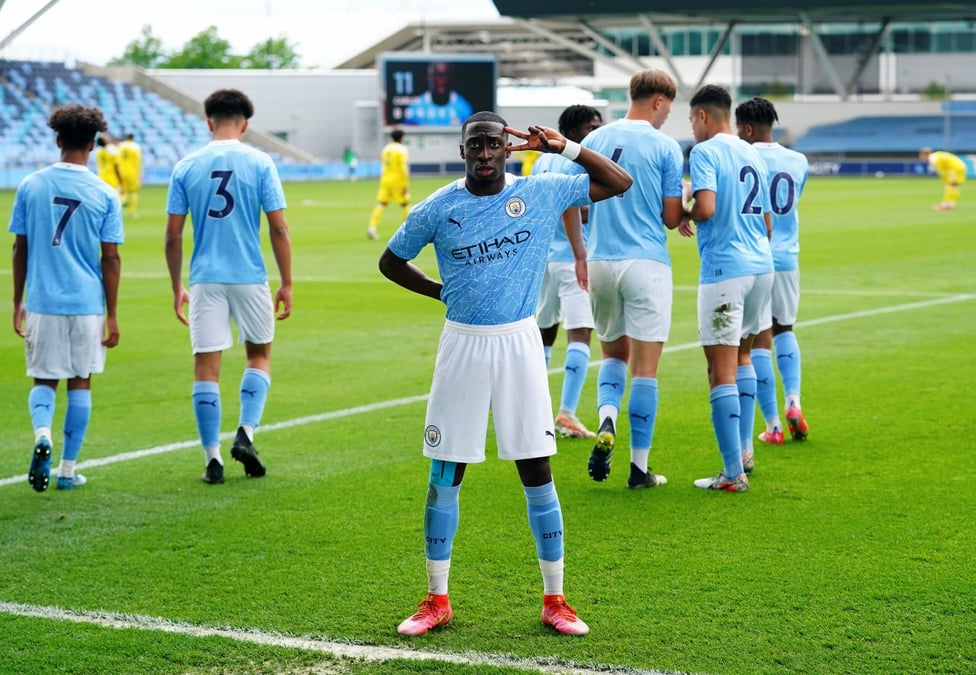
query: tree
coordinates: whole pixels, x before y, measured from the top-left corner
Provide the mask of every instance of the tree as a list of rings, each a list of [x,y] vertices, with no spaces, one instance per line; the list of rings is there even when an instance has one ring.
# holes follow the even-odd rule
[[[211,26],[188,40],[178,52],[163,51],[161,39],[154,35],[149,25],[144,25],[139,38],[128,44],[123,55],[110,61],[108,65],[133,65],[148,68],[213,69],[241,68],[248,69],[277,69],[294,68],[300,66],[300,58],[295,46],[284,35],[262,41],[253,46],[247,54],[242,56],[232,53],[230,43],[219,36],[216,26]]]
[[[207,69],[240,68],[242,57],[232,54],[230,42],[219,37],[216,26],[212,26],[190,39],[181,50],[175,53],[160,66],[164,68]]]
[[[151,26],[147,24],[142,27],[139,38],[128,43],[122,56],[109,61],[109,65],[133,65],[145,68],[155,68],[168,59],[169,55],[163,50],[163,44],[161,39],[152,33]]]
[[[294,68],[299,65],[300,58],[294,46],[283,35],[276,38],[270,38],[257,44],[242,58],[240,67],[252,69],[279,69]]]

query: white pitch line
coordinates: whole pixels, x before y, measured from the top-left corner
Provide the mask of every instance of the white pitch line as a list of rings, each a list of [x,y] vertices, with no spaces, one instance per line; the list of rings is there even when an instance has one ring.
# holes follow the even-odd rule
[[[374,411],[382,409],[426,401],[429,395],[424,394],[322,413],[264,425],[260,428],[261,432],[280,430]],[[847,313],[803,321],[796,324],[797,328],[808,327],[890,313],[920,309],[945,304],[975,300],[975,294],[961,294],[905,304]],[[199,440],[189,440],[83,461],[75,467],[80,470],[87,468],[103,466],[119,462],[146,457],[197,446]],[[701,345],[698,341],[665,346],[663,353],[670,353],[697,348]],[[27,482],[27,473],[0,479],[0,487]],[[221,441],[233,438],[235,432],[226,432],[220,435]],[[552,368],[548,373],[553,374],[561,372],[563,368]],[[591,368],[599,366],[600,360],[595,360],[590,363]]]
[[[93,625],[114,629],[137,629],[184,635],[196,638],[219,637],[254,644],[319,652],[341,658],[380,662],[396,659],[416,661],[438,661],[461,665],[482,666],[504,666],[533,672],[581,675],[588,675],[607,672],[607,667],[592,669],[572,663],[561,663],[559,659],[551,658],[542,659],[524,658],[495,654],[434,652],[403,648],[353,644],[312,637],[295,637],[253,629],[237,629],[176,622],[167,619],[147,616],[97,611],[78,611],[52,607],[4,602],[0,602],[0,613],[18,616]],[[638,675],[664,675],[663,671],[635,669],[613,666],[611,672]]]
[[[418,395],[323,413],[262,425],[260,431],[271,431],[344,417],[427,400],[428,395]],[[76,469],[80,469],[103,466],[125,461],[142,458],[198,446],[200,441],[195,439],[167,444],[145,449],[82,461],[76,465]],[[26,482],[27,473],[9,478],[0,479],[0,486]],[[220,433],[219,439],[223,441],[234,438],[236,431]]]

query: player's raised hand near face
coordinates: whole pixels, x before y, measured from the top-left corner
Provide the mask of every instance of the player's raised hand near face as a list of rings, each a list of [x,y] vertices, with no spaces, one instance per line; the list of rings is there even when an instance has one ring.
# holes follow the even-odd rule
[[[616,163],[600,154],[581,147],[578,143],[568,140],[556,130],[549,127],[535,125],[528,127],[527,133],[508,127],[503,128],[505,132],[526,142],[517,146],[509,144],[506,148],[508,152],[527,150],[533,150],[550,153],[558,153],[580,164],[590,176],[590,186],[589,197],[591,201],[599,201],[622,193],[629,189],[633,181],[630,175]]]
[[[512,136],[522,139],[526,142],[517,146],[510,144],[507,149],[510,152],[516,151],[533,150],[550,153],[561,153],[566,145],[566,139],[557,130],[543,126],[533,125],[528,127],[528,131],[524,132],[505,126],[505,132]]]

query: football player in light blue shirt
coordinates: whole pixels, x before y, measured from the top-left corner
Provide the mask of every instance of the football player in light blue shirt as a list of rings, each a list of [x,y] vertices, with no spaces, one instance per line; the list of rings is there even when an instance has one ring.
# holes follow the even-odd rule
[[[563,385],[555,426],[558,435],[580,438],[593,438],[597,435],[586,428],[577,416],[576,411],[589,368],[591,335],[594,324],[586,288],[579,283],[580,274],[586,280],[586,239],[590,230],[583,225],[588,222],[589,207],[584,206],[568,209],[562,216],[563,227],[557,226],[550,250],[536,314],[548,366],[561,321],[566,329],[567,341]],[[589,105],[575,104],[563,109],[558,121],[559,131],[569,140],[580,142],[592,131],[602,125],[602,117],[599,111]],[[578,173],[582,171],[580,165],[558,154],[544,153],[532,165],[532,174],[553,173]],[[567,228],[573,232],[574,242],[567,235]]]
[[[623,196],[595,204],[591,211],[592,229],[589,244],[590,297],[603,356],[598,376],[598,417],[602,422],[587,466],[590,477],[599,482],[607,479],[615,443],[617,418],[626,389],[628,364],[631,376],[628,410],[630,425],[630,469],[628,488],[637,489],[666,484],[666,476],[652,473],[648,465],[658,407],[657,369],[664,344],[669,336],[672,304],[672,274],[666,240],[667,229],[679,227],[683,216],[682,199],[683,156],[678,142],[659,131],[669,115],[677,91],[674,79],[661,70],[636,71],[629,83],[630,104],[625,118],[604,126],[589,135],[583,144],[622,165],[634,178],[634,186]]]
[[[288,227],[284,217],[285,197],[275,165],[268,155],[240,141],[255,110],[248,96],[235,89],[219,89],[206,98],[204,106],[213,141],[177,162],[170,180],[167,203],[166,256],[177,318],[189,327],[194,360],[193,408],[207,464],[202,480],[213,485],[224,481],[219,441],[221,405],[218,381],[223,351],[232,346],[231,319],[238,327],[239,340],[245,343],[247,366],[241,378],[239,427],[230,454],[243,464],[246,476],[261,477],[267,472],[253,444],[253,433],[261,421],[271,381],[270,360],[276,310],[279,321],[290,316],[292,304],[291,255]],[[282,281],[272,301],[260,243],[261,211],[267,214],[271,245]],[[193,251],[189,268],[189,293],[182,284],[182,234],[188,213],[193,221]],[[189,302],[189,319],[183,311]]]
[[[782,379],[786,401],[786,418],[793,440],[805,440],[809,429],[800,407],[801,364],[799,345],[793,329],[797,316],[799,301],[799,221],[798,206],[808,175],[808,160],[802,153],[786,148],[772,140],[772,128],[778,117],[774,105],[766,99],[758,97],[739,105],[735,112],[737,131],[740,137],[753,144],[762,156],[768,168],[772,214],[772,248],[775,270],[772,299],[772,328],[759,333],[753,345],[752,358],[757,378],[757,399],[766,423],[766,429],[758,438],[768,444],[783,444],[784,436],[778,412],[776,378],[772,364],[772,349],[775,345],[776,361]]]
[[[103,372],[106,349],[118,345],[119,333],[116,310],[120,270],[118,247],[124,240],[120,200],[114,189],[86,168],[97,133],[108,129],[103,114],[99,109],[73,104],[54,109],[48,121],[61,151],[60,162],[30,174],[19,183],[8,230],[16,236],[13,250],[14,330],[25,339],[27,374],[35,380],[28,401],[35,441],[27,480],[35,491],[45,491],[50,482],[51,432],[58,381],[66,379],[67,399],[61,460],[56,475],[56,489],[72,489],[85,484],[87,479],[74,471],[91,417],[91,374]]]
[[[751,438],[755,406],[756,376],[749,356],[754,336],[771,325],[770,305],[774,266],[769,241],[771,229],[770,200],[766,166],[756,149],[730,132],[731,97],[725,89],[716,85],[704,85],[693,96],[690,102],[692,131],[696,141],[689,158],[694,203],[686,215],[696,223],[701,265],[698,305],[699,331],[708,366],[712,420],[723,462],[723,470],[714,477],[694,481],[698,488],[745,492],[750,487],[746,473],[752,470],[752,452],[742,453],[740,435],[747,432]]]
[[[611,161],[564,138],[554,129],[533,126],[525,133],[508,128],[504,119],[492,112],[478,112],[463,123],[460,150],[467,176],[436,191],[413,209],[381,255],[378,267],[387,278],[412,291],[445,303],[447,319],[438,350],[424,434],[424,455],[432,459],[424,522],[428,593],[419,610],[397,627],[401,634],[418,635],[450,622],[453,616],[448,596],[448,578],[453,542],[458,523],[458,494],[467,463],[483,461],[489,410],[493,413],[499,457],[514,460],[525,491],[530,527],[535,539],[544,583],[542,622],[563,634],[582,635],[589,631],[563,596],[563,522],[548,457],[555,453],[552,407],[542,345],[534,315],[549,249],[560,215],[570,206],[580,206],[620,194],[631,185],[630,175]],[[578,162],[588,173],[575,175],[547,174],[519,177],[506,173],[504,164],[513,150],[555,151]],[[441,280],[434,280],[410,262],[430,243],[434,248]],[[527,141],[518,147],[509,146],[509,133]]]

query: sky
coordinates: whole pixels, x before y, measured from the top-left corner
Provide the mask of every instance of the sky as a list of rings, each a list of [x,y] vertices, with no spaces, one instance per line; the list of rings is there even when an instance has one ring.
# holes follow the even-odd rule
[[[498,18],[498,12],[491,0],[127,0],[62,0],[14,39],[2,55],[7,58],[80,61],[101,65],[123,54],[127,44],[139,39],[143,25],[150,25],[155,36],[161,39],[164,51],[177,51],[191,38],[215,25],[218,35],[229,42],[234,53],[244,54],[264,39],[286,37],[301,57],[301,66],[331,68],[410,24],[428,21],[484,21]],[[0,42],[47,4],[49,0],[0,0]]]

